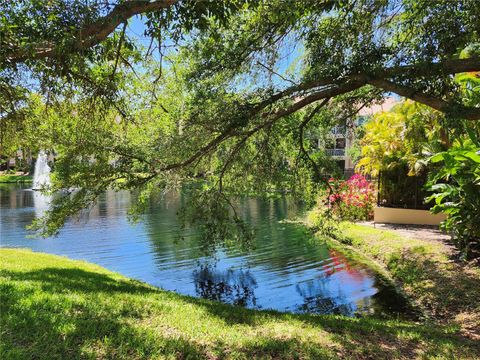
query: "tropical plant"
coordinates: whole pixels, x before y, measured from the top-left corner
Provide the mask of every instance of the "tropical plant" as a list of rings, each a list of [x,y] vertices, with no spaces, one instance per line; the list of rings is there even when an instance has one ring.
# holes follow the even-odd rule
[[[364,125],[364,135],[359,141],[361,148],[361,157],[356,166],[357,171],[377,177],[381,171],[407,166],[409,167],[408,175],[412,176],[425,170],[425,159],[432,154],[445,150],[450,146],[453,130],[448,125],[448,120],[445,115],[426,106],[410,100],[402,100],[388,112],[381,112],[374,115],[372,119]]]
[[[382,169],[390,167],[397,164],[399,160],[403,157],[404,146],[403,135],[405,128],[405,118],[403,114],[394,111],[390,112],[382,112],[374,116],[373,119],[365,124],[365,136],[360,140],[361,150],[361,158],[355,168],[362,173],[377,176]]]
[[[452,235],[455,242],[466,258],[480,255],[480,143],[468,140],[466,141],[456,141],[449,150],[436,154],[430,158],[430,162],[440,166],[438,171],[432,172],[428,185],[435,193],[427,199],[435,202],[431,212],[438,213],[443,212],[448,216],[441,226]]]
[[[452,129],[450,136],[453,140],[451,146],[445,151],[440,152],[430,157],[428,162],[436,168],[430,174],[429,181],[427,185],[428,189],[434,193],[428,200],[435,203],[431,211],[436,213],[443,212],[448,216],[441,226],[449,232],[464,258],[480,257],[480,127],[478,123],[451,120],[447,125]],[[463,74],[457,75],[455,80],[461,87],[464,101],[470,105],[478,107],[480,103],[480,72],[470,72]],[[477,44],[462,52],[461,56],[466,56],[480,52],[480,45]]]
[[[333,193],[328,196],[328,206],[333,214],[338,218],[346,220],[370,220],[373,216],[373,209],[375,202],[375,195],[374,186],[363,176],[359,174],[355,174],[347,180],[338,180],[331,178],[329,182],[333,189]]]

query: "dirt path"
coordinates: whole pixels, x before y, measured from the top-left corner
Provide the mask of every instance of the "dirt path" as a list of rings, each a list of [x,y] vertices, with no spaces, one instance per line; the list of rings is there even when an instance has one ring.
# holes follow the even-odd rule
[[[381,230],[387,230],[408,238],[440,243],[444,246],[452,260],[456,258],[459,254],[458,251],[451,242],[451,237],[437,226],[421,225],[395,224],[375,223],[372,221],[367,221],[363,222],[359,222],[358,224],[375,228]]]
[[[418,225],[395,224],[391,224],[375,223],[372,221],[358,222],[358,224],[365,226],[373,227],[377,229],[386,230],[392,231],[406,237],[415,239],[431,241],[439,241],[443,243],[448,247],[451,247],[450,242],[450,235],[440,230],[439,230],[438,226]]]

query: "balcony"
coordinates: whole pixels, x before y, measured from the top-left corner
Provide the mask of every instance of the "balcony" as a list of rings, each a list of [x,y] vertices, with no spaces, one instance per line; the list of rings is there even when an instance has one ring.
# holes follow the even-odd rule
[[[345,126],[335,126],[335,127],[331,129],[331,134],[336,138],[338,138],[345,137],[346,133],[346,129]]]
[[[345,149],[325,149],[325,151],[326,155],[336,157],[341,157],[345,156]]]

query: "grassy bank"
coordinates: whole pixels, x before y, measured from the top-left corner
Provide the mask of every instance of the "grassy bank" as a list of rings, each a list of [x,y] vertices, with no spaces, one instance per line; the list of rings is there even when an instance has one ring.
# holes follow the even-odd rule
[[[314,316],[283,314],[275,312],[254,311],[199,299],[190,298],[165,291],[131,280],[92,264],[26,250],[0,249],[1,324],[0,359],[36,358],[40,359],[93,358],[131,359],[148,358],[230,358],[234,359],[259,358],[411,358],[420,357],[443,358],[473,358],[480,355],[480,344],[459,335],[453,326],[432,326],[402,321],[367,318],[357,319],[338,316]]]
[[[446,323],[454,323],[461,327],[466,334],[480,340],[480,268],[466,267],[454,262],[450,259],[451,249],[445,244],[439,241],[418,239],[401,236],[391,231],[376,229],[371,227],[348,223],[344,223],[342,227],[342,232],[352,247],[383,264],[393,279],[400,283],[407,295],[433,319]]]
[[[0,183],[25,183],[32,182],[33,180],[33,176],[29,175],[13,175],[1,174],[0,177]]]

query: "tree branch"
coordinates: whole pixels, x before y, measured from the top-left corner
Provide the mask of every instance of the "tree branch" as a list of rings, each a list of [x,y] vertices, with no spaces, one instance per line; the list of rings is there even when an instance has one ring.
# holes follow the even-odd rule
[[[420,62],[416,64],[397,66],[374,72],[372,77],[379,78],[387,78],[400,75],[404,75],[408,73],[416,74],[418,76],[427,76],[437,74],[441,74],[445,75],[452,74],[475,71],[480,71],[480,57],[469,57],[471,58],[459,59],[447,59],[437,62]]]
[[[368,83],[384,90],[392,92],[428,106],[444,113],[450,113],[460,118],[463,118],[467,120],[480,120],[480,108],[467,107],[459,103],[448,102],[440,98],[434,97],[403,85],[401,85],[385,79],[373,79],[368,81]]]
[[[277,76],[282,79],[282,80],[290,83],[294,85],[297,85],[294,81],[285,77],[279,73],[275,71],[269,67],[265,65],[259,61],[257,61],[257,64],[261,66],[271,73]]]
[[[122,46],[124,41],[126,28],[127,26],[127,22],[124,22],[124,23],[121,35],[118,43],[116,59],[115,60],[114,68],[111,76],[112,80],[114,79],[118,64],[118,62]]]
[[[252,119],[255,116],[259,116],[268,120],[258,125],[252,129],[244,133],[238,133],[236,128],[229,128],[218,135],[205,145],[198,150],[190,157],[182,162],[174,163],[161,167],[158,172],[168,171],[188,166],[196,160],[204,156],[213,150],[225,140],[234,136],[243,135],[247,137],[247,138],[265,127],[275,123],[278,119],[291,114],[299,110],[308,105],[320,100],[333,97],[337,95],[352,91],[364,85],[364,83],[357,81],[332,88],[326,89],[312,94],[295,102],[291,105],[273,112],[268,111],[261,113],[258,108],[255,108],[251,115]]]
[[[91,24],[86,25],[77,30],[76,39],[75,50],[79,51],[87,49],[99,43],[107,38],[120,24],[125,22],[130,18],[136,15],[155,11],[167,8],[174,4],[178,0],[157,0],[153,1],[145,0],[130,0],[115,6],[110,13]],[[46,42],[36,46],[32,49],[20,49],[7,57],[8,61],[15,63],[20,63],[30,59],[39,59],[53,57],[59,55],[59,50],[55,44],[51,42]]]
[[[368,84],[397,94],[432,107],[433,108],[443,112],[453,110],[462,114],[461,116],[470,120],[480,120],[480,109],[474,108],[469,108],[457,103],[452,104],[440,99],[431,96],[427,94],[421,94],[401,85],[398,85],[386,79],[410,73],[414,73],[417,78],[421,76],[425,77],[439,75],[447,75],[473,71],[480,71],[480,57],[474,57],[466,59],[452,59],[441,62],[433,63],[420,63],[412,65],[405,65],[392,67],[375,71],[369,74],[350,74],[339,77],[327,77],[307,82],[297,85],[289,87],[269,97],[256,105],[256,109],[262,109],[282,99],[289,97],[297,98],[301,95],[315,90],[314,93],[303,98],[304,102],[311,103],[311,98],[314,101],[327,97],[331,97],[347,93]],[[306,106],[299,103],[299,108]],[[330,92],[329,95],[323,96],[323,94]]]
[[[411,89],[384,79],[375,79],[361,74],[349,75],[346,81],[340,84],[330,78],[323,79],[290,87],[253,106],[250,117],[259,116],[268,120],[260,124],[243,134],[247,138],[261,129],[275,122],[279,119],[298,111],[308,105],[320,100],[330,98],[356,90],[365,85],[369,84],[425,104],[441,111],[452,111],[452,104],[419,92],[415,92]],[[189,158],[181,162],[164,166],[158,171],[167,171],[187,166],[207,154],[228,138],[242,134],[236,133],[236,128],[230,128],[217,136],[197,151]],[[462,72],[480,69],[480,58],[472,58],[447,61],[444,68],[444,72]],[[455,110],[462,111],[462,117],[472,120],[480,119],[480,109],[474,108],[467,108],[459,104],[455,104]],[[293,104],[275,111],[264,111],[268,106],[288,96],[294,100]],[[381,73],[386,74],[398,74],[403,70],[413,70],[417,64],[390,68]],[[298,97],[298,92],[315,89],[319,89],[303,97]],[[432,65],[433,70],[437,72],[441,65]],[[426,69],[423,64],[422,69]]]

